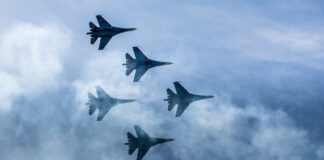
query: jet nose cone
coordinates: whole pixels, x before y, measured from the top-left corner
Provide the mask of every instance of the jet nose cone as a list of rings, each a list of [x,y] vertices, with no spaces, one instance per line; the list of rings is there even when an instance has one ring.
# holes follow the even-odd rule
[[[174,141],[176,139],[171,139],[173,138],[169,139],[166,139],[167,143],[169,141]]]
[[[163,143],[167,142],[174,141],[174,139],[164,139],[160,138],[162,139],[158,139],[158,143]]]
[[[136,101],[137,100],[130,99],[129,100],[125,100],[124,102],[121,103],[127,103]]]
[[[168,62],[164,62],[164,65],[170,65],[174,63]]]
[[[133,31],[137,29],[138,28],[130,28],[126,29],[126,31]]]
[[[206,96],[206,98],[214,98],[214,96],[210,95],[211,96]]]
[[[129,100],[129,102],[133,102],[137,100],[130,99],[132,100]]]

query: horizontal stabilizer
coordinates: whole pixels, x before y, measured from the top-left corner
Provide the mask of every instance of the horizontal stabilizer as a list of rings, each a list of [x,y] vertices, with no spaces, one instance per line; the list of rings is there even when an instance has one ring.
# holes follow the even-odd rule
[[[89,22],[89,27],[92,29],[98,28],[93,22]]]
[[[97,99],[96,98],[93,94],[89,92],[88,95],[89,101],[93,101]]]
[[[131,61],[135,59],[128,53],[127,52],[125,56],[127,61]]]
[[[168,107],[168,111],[171,111],[174,107],[176,104],[172,102],[169,102]]]
[[[88,94],[89,102],[86,104],[89,105],[89,114],[92,115],[95,111],[97,108],[95,104],[96,98],[94,95],[89,92]]]
[[[170,96],[174,96],[175,94],[172,90],[168,88],[167,90],[167,94]]]
[[[96,111],[97,107],[93,106],[89,106],[89,115],[91,115]]]
[[[135,59],[128,53],[125,54],[126,62],[126,63],[122,65],[125,65],[127,69],[126,70],[126,74],[127,76],[130,75],[135,68],[133,68],[131,64],[133,64],[131,62]]]
[[[91,44],[94,44],[98,38],[99,37],[91,37]]]
[[[167,90],[168,98],[164,100],[167,101],[168,101],[168,110],[171,111],[174,107],[176,104],[173,99],[173,98],[175,95],[175,94],[172,90],[168,88]]]
[[[133,135],[129,132],[127,133],[128,141],[128,142],[124,144],[129,146],[129,155],[133,154],[133,152],[137,149],[136,142],[137,141],[134,135]]]
[[[135,68],[127,68],[126,71],[126,75],[129,76],[131,74],[134,69]]]

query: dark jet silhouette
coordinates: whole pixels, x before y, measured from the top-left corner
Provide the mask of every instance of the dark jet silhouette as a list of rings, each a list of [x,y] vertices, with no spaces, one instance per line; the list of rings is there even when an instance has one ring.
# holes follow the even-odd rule
[[[89,105],[89,114],[91,115],[97,110],[95,109],[99,109],[98,118],[97,116],[97,121],[101,121],[111,108],[119,104],[131,102],[135,101],[136,100],[127,99],[129,100],[122,99],[118,99],[110,97],[100,86],[97,86],[96,89],[96,93],[97,91],[98,98],[97,98],[92,94],[89,91],[88,96],[89,100],[87,104],[86,102],[86,105]]]
[[[133,47],[133,49],[135,56],[136,59],[135,59],[130,55],[127,52],[126,55],[126,63],[122,64],[126,66],[126,74],[127,76],[131,74],[133,70],[136,70],[135,76],[133,81],[136,82],[138,82],[148,69],[158,66],[165,65],[169,65],[173,63],[169,62],[163,62],[152,60],[147,58],[138,47]]]
[[[168,98],[163,100],[168,101],[168,110],[171,111],[175,105],[179,104],[178,105],[176,113],[176,117],[178,117],[182,115],[182,114],[186,109],[189,105],[191,103],[195,101],[196,101],[209,98],[213,98],[215,96],[209,96],[197,95],[189,93],[179,82],[174,82],[174,84],[177,94],[175,94],[172,90],[168,88],[167,90]]]
[[[150,148],[151,147],[157,144],[164,143],[169,141],[173,141],[175,139],[171,139],[155,138],[151,137],[142,129],[138,126],[134,126],[137,136],[137,138],[132,134],[129,132],[127,133],[128,141],[128,142],[124,144],[129,146],[129,155],[130,155],[138,148],[137,160],[142,160],[142,159]]]
[[[96,17],[99,24],[99,27],[96,26],[93,22],[89,22],[90,32],[86,33],[90,35],[91,35],[91,44],[94,44],[99,37],[102,39],[100,39],[99,50],[100,50],[104,49],[112,37],[116,35],[124,32],[136,30],[136,28],[123,28],[115,27],[108,23],[101,15],[97,15]]]

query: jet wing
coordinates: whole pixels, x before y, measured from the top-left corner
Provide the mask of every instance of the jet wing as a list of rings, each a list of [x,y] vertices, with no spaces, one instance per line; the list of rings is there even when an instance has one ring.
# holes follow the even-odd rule
[[[111,28],[113,26],[107,22],[101,15],[97,15],[96,17],[100,27],[109,28]]]
[[[142,51],[137,47],[133,47],[133,50],[135,54],[136,60],[141,61],[145,61],[149,59],[142,53]]]
[[[149,137],[149,136],[143,129],[136,125],[137,126],[134,126],[138,139],[139,138]]]
[[[97,91],[98,98],[109,99],[111,99],[111,97],[99,86],[96,87],[96,93]]]
[[[98,109],[100,110],[99,111],[97,119],[99,121],[101,121],[108,112],[110,108],[108,107],[102,107]]]
[[[189,103],[185,104],[186,103],[182,103],[178,104],[178,105],[176,113],[176,117],[178,117],[182,115],[182,114],[186,109],[189,105]]]
[[[137,156],[137,160],[142,160],[142,159],[148,151],[150,148],[149,146],[143,145],[140,147],[139,148]]]
[[[138,82],[148,69],[146,68],[138,68],[140,69],[136,69],[135,76],[133,81],[136,82]]]
[[[107,37],[109,36],[105,37],[101,37],[99,46],[99,50],[101,50],[105,48],[105,47],[111,39],[113,37]]]
[[[185,96],[183,95],[191,94],[178,82],[174,82],[174,85],[178,95],[181,96]]]

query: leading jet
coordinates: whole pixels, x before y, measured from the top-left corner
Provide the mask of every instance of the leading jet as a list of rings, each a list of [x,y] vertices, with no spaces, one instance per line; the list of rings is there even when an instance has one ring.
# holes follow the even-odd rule
[[[136,28],[123,28],[115,27],[108,23],[101,15],[97,15],[96,17],[99,24],[99,27],[96,26],[93,22],[89,22],[90,32],[86,33],[91,36],[91,44],[94,44],[98,38],[102,38],[100,39],[99,50],[100,50],[104,49],[112,37],[116,35],[124,32],[136,30]]]
[[[137,139],[132,133],[128,132],[127,134],[128,140],[128,142],[124,144],[129,146],[129,155],[133,154],[134,151],[138,148],[137,160],[142,160],[142,159],[151,147],[158,144],[167,142],[175,140],[173,139],[155,138],[151,137],[142,129],[138,126],[134,126],[137,135]]]
[[[133,82],[138,82],[148,69],[155,67],[165,65],[169,65],[173,63],[169,62],[163,62],[152,60],[146,57],[142,51],[137,47],[133,47],[133,49],[135,56],[136,59],[135,59],[130,55],[127,52],[126,55],[126,63],[122,64],[127,67],[126,72],[126,74],[127,76],[131,74],[133,70],[137,70],[136,71]]]
[[[189,105],[191,103],[200,100],[209,98],[213,98],[215,96],[211,96],[197,95],[189,93],[179,82],[174,82],[174,84],[177,94],[175,94],[172,90],[168,88],[167,90],[168,98],[163,100],[168,101],[168,110],[171,111],[175,105],[178,105],[176,113],[176,117],[178,117],[182,115],[182,114],[186,109]]]
[[[99,109],[98,118],[97,116],[97,121],[101,121],[111,108],[119,104],[131,102],[135,101],[136,100],[128,99],[118,99],[110,97],[100,86],[97,86],[96,89],[96,93],[97,91],[98,98],[97,98],[92,94],[89,91],[88,96],[89,100],[87,104],[86,102],[86,105],[89,105],[89,114],[91,115],[97,110],[95,109]]]

